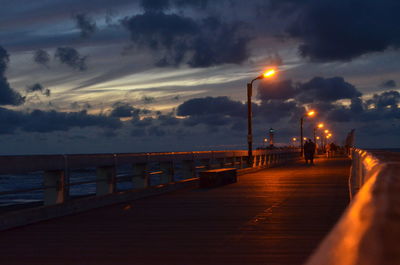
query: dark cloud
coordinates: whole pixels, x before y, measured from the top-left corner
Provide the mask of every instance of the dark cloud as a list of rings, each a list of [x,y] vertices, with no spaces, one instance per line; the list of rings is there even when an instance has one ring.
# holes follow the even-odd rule
[[[142,98],[142,102],[145,104],[151,104],[155,102],[155,98],[153,97],[147,96],[143,96]]]
[[[400,104],[400,93],[396,91],[388,91],[380,94],[374,94],[372,99],[368,100],[367,103],[369,105],[373,105],[378,109],[384,109],[386,108],[397,109],[399,104]]]
[[[210,1],[208,0],[174,0],[173,2],[176,6],[181,7],[188,7],[203,8],[203,9],[207,7],[209,5]]]
[[[147,117],[142,119],[136,118],[137,119],[132,119],[132,124],[136,127],[147,127],[152,125],[154,121],[154,119],[150,117]]]
[[[34,60],[35,63],[42,65],[48,68],[49,67],[50,57],[49,53],[47,51],[40,49],[36,51],[35,51],[33,60]]]
[[[167,115],[159,115],[157,118],[160,123],[161,126],[176,126],[180,124],[180,120],[173,115],[174,114],[171,114]]]
[[[224,116],[220,114],[210,115],[212,114],[207,114],[203,115],[196,115],[190,116],[185,119],[184,118],[183,125],[191,127],[202,124],[212,127],[215,127],[227,125],[232,122],[232,118],[228,116]]]
[[[81,56],[77,50],[71,47],[60,47],[56,49],[55,58],[59,60],[61,64],[65,64],[74,69],[78,70],[83,71],[87,69],[86,62],[87,57],[85,56]]]
[[[242,102],[232,100],[227,97],[207,97],[205,98],[197,98],[191,99],[185,102],[178,106],[177,111],[177,115],[187,117],[183,121],[183,125],[192,127],[200,124],[204,124],[210,126],[220,126],[229,124],[238,119],[242,119],[246,117],[247,110],[244,104],[240,103]]]
[[[397,85],[395,81],[393,80],[388,80],[384,82],[380,85],[384,88],[393,88],[397,87]]]
[[[312,0],[308,1],[273,1],[279,5],[297,9],[296,12],[291,11],[291,15],[298,13],[299,14],[293,22],[288,30],[289,36],[299,39],[302,43],[299,47],[300,54],[303,56],[315,61],[350,60],[367,53],[383,51],[390,47],[399,48],[400,44],[400,30],[398,16],[400,9],[400,2],[396,0],[327,0],[323,1],[317,0]]]
[[[334,109],[328,113],[326,118],[328,121],[335,122],[347,122],[351,121],[353,117],[351,114],[349,109],[344,107],[339,107]]]
[[[178,116],[218,115],[234,116],[239,117],[246,117],[246,109],[245,105],[240,102],[232,100],[227,97],[207,97],[203,98],[197,98],[191,99],[185,102],[178,106],[177,111]]]
[[[124,102],[117,102],[112,105],[113,108],[110,114],[110,116],[114,117],[123,118],[127,118],[131,117],[135,120],[139,120],[141,115],[144,114],[150,114],[151,112],[150,110],[146,109],[142,109],[133,107],[131,104]]]
[[[296,99],[304,103],[310,103],[316,101],[331,102],[342,99],[351,99],[355,97],[360,97],[362,94],[351,84],[347,82],[341,77],[325,78],[319,77],[315,77],[309,81],[305,83],[299,84]]]
[[[8,66],[9,60],[9,55],[7,51],[1,45],[0,48],[0,76],[4,76],[6,70]]]
[[[81,128],[93,126],[109,129],[115,129],[119,128],[123,125],[118,119],[101,115],[89,115],[86,111],[74,112],[67,112],[47,111],[35,110],[31,112],[24,112],[16,111],[0,108],[0,122],[6,130],[1,132],[6,133],[12,133],[18,129],[28,132],[39,132],[44,133],[58,131],[67,131],[72,128],[77,127]]]
[[[248,48],[248,44],[250,39],[243,31],[244,23],[225,23],[216,17],[211,17],[198,21],[182,15],[172,14],[167,14],[163,12],[148,11],[143,14],[125,18],[122,23],[131,34],[131,40],[138,45],[149,48],[159,53],[162,57],[155,64],[160,67],[171,66],[178,66],[184,63],[192,67],[206,67],[223,64],[239,64],[245,61],[249,57]]]
[[[96,24],[91,18],[86,15],[88,14],[78,14],[73,17],[73,18],[76,23],[77,26],[80,30],[81,37],[85,38],[90,36],[96,32],[97,28]]]
[[[130,135],[136,137],[142,137],[147,135],[146,132],[146,130],[142,128],[134,128],[136,129],[132,129]]]
[[[351,99],[351,103],[350,108],[352,112],[358,114],[363,112],[364,110],[364,104],[361,98],[358,97],[356,98]]]
[[[70,105],[71,108],[74,109],[86,110],[92,108],[91,104],[88,102],[72,102]]]
[[[161,11],[169,8],[170,6],[170,1],[168,0],[140,0],[140,4],[145,11]]]
[[[324,102],[328,103],[343,99],[351,99],[359,97],[362,95],[353,85],[347,82],[341,77],[326,78],[318,77],[314,77],[310,81],[303,83],[295,83],[291,80],[282,80],[274,81],[268,80],[260,83],[258,90],[258,98],[264,101],[273,100],[285,100],[294,98],[301,103]],[[325,105],[324,109],[327,109]]]
[[[136,109],[132,106],[130,104],[121,102],[118,102],[113,104],[113,108],[110,115],[113,117],[123,118],[128,117],[136,116],[139,114],[135,112]]]
[[[291,80],[274,81],[266,80],[268,81],[263,81],[259,84],[258,89],[258,97],[262,100],[279,99],[283,100],[287,99],[292,98],[294,97],[296,93],[296,89],[294,85]]]
[[[1,76],[0,77],[0,105],[20,105],[24,103],[25,102],[25,98],[23,97],[17,92],[13,90],[5,77]]]
[[[163,11],[168,9],[172,7],[170,6],[184,8],[189,7],[200,8],[204,9],[208,6],[209,0],[140,0],[140,4],[142,8],[146,11]]]
[[[7,51],[2,47],[0,45],[0,105],[20,105],[24,103],[25,102],[25,98],[23,97],[17,92],[13,90],[8,82],[6,77],[4,76],[8,66],[9,59],[9,55]]]
[[[294,114],[302,112],[294,101],[290,101],[272,100],[267,101],[263,101],[257,108],[253,108],[254,117],[267,122],[274,123],[284,119],[292,117]]]
[[[153,136],[160,137],[165,136],[169,133],[167,131],[162,128],[156,126],[152,126],[147,129],[147,133],[149,136]]]
[[[32,85],[31,85],[27,87],[26,92],[29,93],[39,92],[43,95],[47,96],[48,97],[50,96],[51,92],[49,89],[44,88],[41,84],[37,83]]]

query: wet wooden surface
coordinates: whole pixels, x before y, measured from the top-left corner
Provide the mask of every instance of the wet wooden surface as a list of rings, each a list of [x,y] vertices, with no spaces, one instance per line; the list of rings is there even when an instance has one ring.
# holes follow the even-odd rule
[[[348,194],[347,183],[350,161],[344,158],[329,159],[316,159],[316,165],[311,167],[301,164],[269,169],[239,177],[238,183],[212,189],[190,189],[90,211],[85,213],[60,218],[6,231],[0,232],[0,264],[72,264],[76,265],[93,264],[251,264],[302,264],[332,227],[348,204]]]

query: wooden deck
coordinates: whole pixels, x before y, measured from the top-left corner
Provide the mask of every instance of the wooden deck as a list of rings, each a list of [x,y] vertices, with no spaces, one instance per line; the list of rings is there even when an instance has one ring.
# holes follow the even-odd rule
[[[240,176],[237,183],[213,189],[190,189],[95,210],[81,214],[56,219],[6,231],[0,233],[0,264],[30,264],[51,265],[70,264],[76,265],[97,264],[216,264],[302,264],[338,219],[348,203],[347,181],[349,172],[350,161],[344,158],[329,159],[317,159],[315,166],[311,167],[301,164],[264,170],[254,173]]]

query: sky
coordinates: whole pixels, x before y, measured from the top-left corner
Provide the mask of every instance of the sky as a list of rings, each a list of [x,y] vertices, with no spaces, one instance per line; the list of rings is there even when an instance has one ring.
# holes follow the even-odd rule
[[[247,149],[247,99],[246,84],[271,67],[278,70],[273,78],[257,80],[253,83],[253,105],[254,147],[261,146],[264,138],[269,138],[268,130],[274,127],[276,144],[281,146],[293,144],[291,138],[299,136],[299,119],[310,109],[316,110],[317,116],[305,119],[304,134],[310,138],[317,123],[322,122],[333,132],[335,142],[342,144],[348,132],[355,128],[356,145],[363,148],[400,148],[400,91],[398,86],[400,69],[400,23],[398,19],[400,2],[396,0],[158,0],[40,0],[0,0],[0,155],[33,154],[148,152]]]

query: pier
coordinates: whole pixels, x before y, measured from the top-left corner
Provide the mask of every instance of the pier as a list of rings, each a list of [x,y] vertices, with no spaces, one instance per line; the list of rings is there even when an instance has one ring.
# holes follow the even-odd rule
[[[372,202],[365,200],[372,184],[366,185],[368,181],[376,181],[377,174],[386,174],[388,165],[378,162],[382,158],[398,159],[395,155],[388,156],[378,152],[373,154],[360,150],[354,150],[351,157],[339,156],[332,158],[318,157],[315,166],[305,165],[299,158],[297,152],[280,151],[256,158],[253,167],[245,167],[241,159],[225,159],[218,166],[236,167],[238,171],[238,182],[213,188],[199,188],[198,177],[128,192],[143,194],[139,196],[116,194],[95,195],[91,198],[73,199],[95,207],[80,209],[74,201],[75,212],[71,212],[67,202],[38,207],[44,209],[57,209],[59,214],[45,220],[32,221],[0,232],[0,264],[350,264],[367,264],[359,262],[376,250],[376,244],[369,245],[371,238],[363,237],[371,232],[368,228],[381,229],[379,222],[388,221],[392,228],[397,227],[390,212],[377,218],[372,211],[361,219],[357,218],[363,204]],[[375,262],[370,264],[391,264],[385,256],[374,255]],[[31,216],[37,216],[36,210],[25,209],[21,211]],[[391,254],[390,262],[397,249],[394,244],[389,250]],[[91,200],[100,200],[104,205],[95,205]],[[375,242],[386,239],[374,238]],[[384,257],[387,262],[382,263]]]

